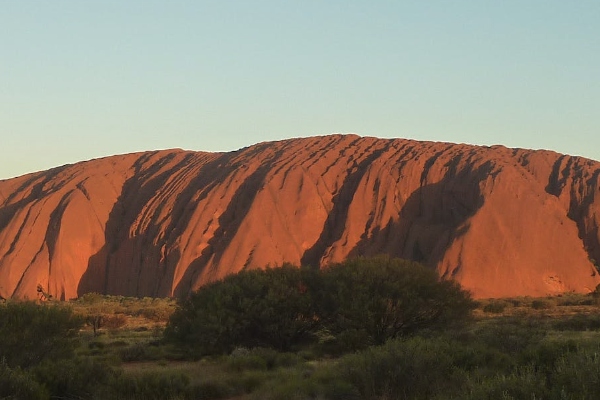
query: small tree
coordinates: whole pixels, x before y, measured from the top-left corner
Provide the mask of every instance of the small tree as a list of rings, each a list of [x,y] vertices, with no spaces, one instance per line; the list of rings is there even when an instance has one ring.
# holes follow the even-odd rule
[[[98,293],[91,292],[83,295],[77,300],[79,306],[78,308],[79,312],[84,318],[85,324],[86,324],[92,327],[94,336],[99,336],[101,328],[105,328],[114,329],[123,326],[127,321],[125,316],[115,311],[115,305],[114,301],[111,301],[109,296],[102,295]]]
[[[440,281],[436,272],[417,263],[405,260],[383,257],[357,258],[330,267],[323,272],[319,309],[324,323],[335,336],[349,332],[362,333],[362,337],[368,342],[362,345],[375,344],[382,344],[388,339],[409,335],[421,330],[445,327],[464,322],[471,314],[476,305],[467,291],[463,291],[455,281]]]
[[[170,320],[165,332],[166,339],[177,343],[198,355],[230,352],[236,347],[253,347],[262,346],[271,347],[284,351],[289,350],[291,346],[307,338],[316,323],[312,309],[312,301],[304,283],[301,270],[290,265],[274,269],[246,271],[227,277],[223,280],[205,286],[180,303]]]

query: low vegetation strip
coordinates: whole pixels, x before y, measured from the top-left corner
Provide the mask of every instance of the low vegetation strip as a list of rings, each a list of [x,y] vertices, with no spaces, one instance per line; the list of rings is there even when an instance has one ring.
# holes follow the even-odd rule
[[[558,297],[473,300],[455,284],[441,282],[428,269],[400,260],[376,258],[353,260],[322,271],[291,267],[245,272],[209,286],[178,302],[168,299],[138,299],[90,294],[72,302],[38,303],[8,301],[0,304],[0,399],[283,399],[600,399],[600,308],[597,294],[584,295],[568,294]],[[89,323],[90,316],[100,316],[100,324]]]

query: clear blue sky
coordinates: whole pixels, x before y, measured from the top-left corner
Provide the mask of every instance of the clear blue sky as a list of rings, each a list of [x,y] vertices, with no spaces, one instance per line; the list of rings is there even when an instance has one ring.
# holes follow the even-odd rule
[[[503,144],[509,147],[543,148],[600,160],[600,1],[556,0],[435,1],[269,0],[246,1],[0,0],[0,179],[96,157],[145,150],[172,148],[225,152],[263,141],[338,132],[381,137],[397,137],[478,144]]]

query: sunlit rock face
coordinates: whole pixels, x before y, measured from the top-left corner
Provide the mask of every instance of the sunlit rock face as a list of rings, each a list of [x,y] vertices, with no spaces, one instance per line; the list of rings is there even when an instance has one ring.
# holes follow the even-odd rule
[[[322,266],[354,256],[383,254],[415,260],[437,269],[443,278],[456,280],[477,297],[530,296],[592,291],[600,281],[594,260],[600,260],[600,162],[542,151],[360,137],[352,135],[333,135],[262,143],[230,153],[210,153],[173,150],[139,153],[103,158],[0,181],[0,295],[6,298],[35,298],[38,283],[56,298],[69,299],[90,292],[136,296],[178,296],[237,271],[286,263]]]

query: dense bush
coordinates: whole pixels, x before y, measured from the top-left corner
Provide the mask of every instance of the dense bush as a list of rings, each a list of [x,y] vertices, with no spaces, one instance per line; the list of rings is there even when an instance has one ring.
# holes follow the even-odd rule
[[[600,329],[600,315],[594,314],[575,314],[577,315],[570,316],[557,320],[552,323],[553,328],[557,330],[566,331],[575,331],[598,330]]]
[[[575,351],[563,353],[559,359],[555,362],[554,367],[549,374],[548,380],[551,381],[554,398],[563,398],[566,393],[572,398],[585,399],[596,399],[600,398],[600,349],[597,345],[595,348]]]
[[[93,398],[93,394],[106,387],[110,386],[118,375],[117,371],[105,363],[89,358],[75,358],[56,361],[46,360],[32,369],[31,372],[37,382],[41,383],[49,392],[53,398],[70,399],[86,399]]]
[[[412,262],[384,257],[356,259],[321,270],[288,266],[274,269],[246,271],[204,287],[180,303],[170,320],[164,335],[167,340],[178,344],[196,356],[230,352],[237,347],[270,347],[285,351],[314,337],[317,332],[327,332],[339,348],[345,351],[382,343],[391,338],[408,335],[426,329],[446,328],[466,321],[475,305],[468,294],[452,281],[440,281],[434,271]]]
[[[598,356],[600,348],[598,343],[586,343],[582,341],[578,344],[568,341],[542,341],[539,345],[532,347],[526,352],[520,355],[518,363],[511,371],[501,371],[471,380],[470,384],[464,388],[462,392],[469,392],[469,396],[463,397],[469,399],[547,399],[552,400],[575,399],[600,399],[600,357]]]
[[[479,328],[475,331],[481,341],[487,345],[508,354],[520,354],[529,347],[538,343],[547,335],[543,325],[535,320],[531,321],[525,320],[515,317],[508,318],[503,318],[504,323],[496,323],[489,327],[484,326]]]
[[[522,366],[509,373],[502,373],[491,376],[486,376],[476,380],[473,380],[467,388],[463,389],[462,393],[453,398],[457,399],[474,400],[515,400],[530,399],[534,400],[539,399],[554,399],[558,400],[569,399],[574,399],[574,397],[548,397],[548,392],[545,377],[531,366]]]
[[[248,271],[227,277],[222,281],[207,285],[182,302],[173,314],[165,331],[165,337],[187,348],[197,355],[231,352],[235,347],[270,347],[286,351],[294,344],[307,339],[317,322],[314,317],[312,300],[303,282],[301,269],[285,265],[283,268]]]
[[[108,365],[75,356],[75,350],[78,345],[78,333],[83,324],[82,318],[74,315],[71,309],[61,304],[40,304],[29,302],[11,302],[0,305],[0,358],[2,363],[0,367],[0,398],[36,399],[59,398],[90,398],[97,388],[109,385],[114,376],[114,371]]]
[[[539,338],[533,326],[521,325],[506,330],[518,332],[517,336],[524,337],[529,329],[536,339],[526,343],[520,339],[518,348],[504,344],[490,345],[490,339],[499,327],[487,325],[470,336],[454,337],[446,335],[393,339],[380,346],[376,346],[345,356],[311,373],[290,375],[288,379],[282,379],[258,389],[253,398],[262,399],[292,398],[299,399],[369,399],[376,400],[465,399],[472,400],[489,399],[540,399],[553,400],[576,399],[600,399],[600,339],[574,341],[556,338]],[[506,319],[503,324],[512,324],[514,320]],[[484,337],[478,336],[485,330],[489,330]]]
[[[189,377],[177,372],[166,373],[147,372],[130,376],[126,375],[119,375],[108,389],[103,389],[107,392],[102,396],[96,398],[127,399],[161,400],[166,399],[196,399],[201,397],[196,396],[192,396],[192,390]]]
[[[439,394],[456,392],[466,384],[466,372],[455,367],[458,352],[464,351],[457,344],[441,339],[423,339],[418,337],[405,340],[392,340],[382,346],[370,348],[360,353],[344,357],[336,367],[342,377],[356,387],[362,399],[430,399]]]
[[[59,305],[41,305],[31,302],[9,302],[0,306],[0,358],[10,367],[18,367],[27,368],[37,364],[47,359],[57,360],[72,357],[76,343],[76,336],[83,323],[81,319],[72,312],[70,308]]]
[[[23,371],[19,368],[11,368],[2,362],[0,362],[0,399],[22,399],[37,400],[48,399],[49,397],[48,391],[29,374]]]
[[[299,364],[301,360],[297,354],[293,353],[284,353],[278,352],[272,349],[264,348],[255,348],[251,349],[241,348],[236,348],[230,355],[225,358],[225,362],[228,369],[233,371],[252,370],[272,370],[279,367],[288,367]]]
[[[253,399],[430,399],[434,400],[459,399],[541,399],[552,400],[600,398],[600,342],[597,313],[560,316],[547,314],[544,310],[532,315],[530,310],[527,318],[489,316],[458,330],[431,330],[437,323],[404,333],[380,346],[374,346],[336,358],[322,357],[319,345],[303,346],[298,353],[281,352],[267,347],[237,347],[228,355],[208,358],[198,363],[171,364],[165,357],[167,346],[161,346],[146,333],[141,335],[131,330],[137,339],[104,336],[94,339],[89,332],[76,337],[72,333],[67,345],[71,350],[64,352],[54,352],[25,367],[0,361],[0,399],[169,399],[207,399],[241,397]],[[329,304],[334,270],[340,265],[324,271],[298,270],[301,278],[299,291],[312,299],[311,308],[306,315],[313,315],[321,338],[331,337],[351,342],[362,336],[363,343],[372,343],[367,329],[358,325],[347,335],[334,331],[340,322],[331,311],[353,302],[346,299]],[[108,363],[108,353],[132,360],[161,360],[122,369]],[[54,306],[34,304],[35,315],[29,320],[44,320],[38,316],[55,311]],[[26,324],[20,335],[26,342],[13,341],[14,346],[22,349],[31,337]],[[88,344],[78,349],[76,357],[73,352],[74,340]],[[90,349],[97,351],[100,357],[90,356]],[[525,299],[523,304],[531,305],[531,299]],[[589,329],[583,334],[573,330]],[[357,297],[362,296],[360,286]],[[365,286],[370,282],[367,276]]]
[[[465,322],[476,305],[468,294],[455,281],[440,281],[435,271],[413,262],[385,257],[352,259],[324,270],[321,275],[321,285],[317,291],[319,316],[334,335],[354,335],[364,346],[370,344],[382,344],[389,339],[413,334],[426,329],[448,328]]]
[[[291,371],[274,381],[268,382],[259,388],[250,398],[253,400],[278,400],[282,399],[303,400],[317,399],[324,400],[362,400],[360,394],[353,384],[344,379],[337,371],[331,368],[323,368],[314,373],[311,371]]]

